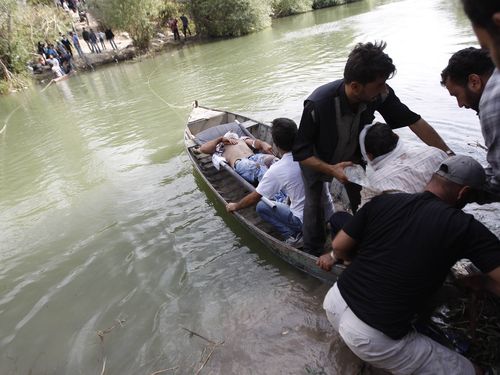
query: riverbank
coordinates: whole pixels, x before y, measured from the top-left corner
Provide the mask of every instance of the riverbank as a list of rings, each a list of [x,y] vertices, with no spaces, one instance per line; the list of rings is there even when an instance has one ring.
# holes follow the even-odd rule
[[[84,57],[80,57],[73,47],[73,63],[77,71],[92,71],[101,66],[110,64],[114,64],[140,57],[145,57],[172,50],[181,48],[188,44],[199,42],[200,36],[182,36],[180,40],[175,40],[172,32],[163,29],[164,33],[158,32],[152,40],[148,50],[142,51],[135,47],[132,40],[127,32],[118,32],[114,39],[117,49],[113,49],[109,43],[105,40],[104,42],[105,50],[99,42],[101,53],[96,53],[92,52],[87,44],[80,38],[80,44]],[[88,21],[81,22],[77,14],[73,15],[73,19],[74,29],[79,36],[82,35],[83,28],[96,30],[100,29],[98,22],[91,14],[87,13]],[[44,71],[32,74],[32,78],[37,82],[44,84],[54,78],[51,70],[47,67]]]

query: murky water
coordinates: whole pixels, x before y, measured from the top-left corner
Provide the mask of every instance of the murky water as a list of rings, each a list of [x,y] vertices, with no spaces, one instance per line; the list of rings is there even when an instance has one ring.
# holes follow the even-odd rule
[[[478,119],[472,111],[461,110],[439,83],[440,73],[452,52],[477,43],[457,0],[364,1],[275,21],[272,28],[247,37],[192,46],[142,61],[106,67],[89,74],[81,74],[41,91],[43,87],[0,99],[0,128],[8,124],[0,139],[0,374],[97,374],[148,374],[173,367],[165,373],[194,374],[208,356],[202,374],[352,374],[360,364],[339,345],[320,306],[328,287],[296,270],[267,253],[266,249],[234,223],[194,174],[183,148],[182,133],[193,99],[207,106],[240,112],[265,121],[284,115],[299,121],[303,100],[315,87],[341,76],[348,51],[359,41],[385,40],[399,71],[391,83],[402,100],[432,124],[456,152],[469,153],[484,162],[486,154],[473,143],[482,141]],[[468,208],[500,236],[498,205]],[[222,345],[215,348],[198,336],[190,336],[184,327]],[[412,134],[402,130],[401,135],[412,140]]]

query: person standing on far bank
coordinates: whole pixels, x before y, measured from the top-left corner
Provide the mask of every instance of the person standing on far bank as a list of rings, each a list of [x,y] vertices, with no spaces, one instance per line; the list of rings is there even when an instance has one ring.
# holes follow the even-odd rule
[[[190,36],[192,35],[190,30],[189,27],[189,21],[187,17],[183,14],[180,17],[180,19],[182,23],[183,31],[183,33],[186,39],[187,35],[188,32]]]
[[[86,43],[90,51],[90,52],[94,53],[95,52],[93,46],[90,41],[90,34],[88,30],[84,27],[82,29],[82,37]]]
[[[293,159],[300,162],[305,186],[305,200],[303,230],[305,251],[314,255],[322,255],[325,239],[324,220],[321,202],[321,196],[324,182],[335,178],[345,185],[354,212],[360,201],[360,187],[348,182],[343,169],[355,162],[362,162],[358,139],[361,131],[365,125],[372,123],[375,111],[379,112],[389,126],[393,129],[407,126],[427,145],[436,147],[453,156],[453,153],[435,130],[419,115],[413,112],[399,100],[394,91],[386,82],[393,76],[396,70],[391,58],[384,52],[386,42],[358,44],[350,53],[344,69],[344,78],[319,87],[306,99],[298,133],[293,150]]]
[[[105,36],[108,41],[110,44],[112,48],[117,50],[118,48],[114,40],[115,35],[114,34],[110,28],[107,28],[105,31]]]

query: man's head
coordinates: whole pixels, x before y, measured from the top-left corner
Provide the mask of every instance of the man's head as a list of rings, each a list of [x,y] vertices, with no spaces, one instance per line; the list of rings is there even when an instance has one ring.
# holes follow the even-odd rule
[[[394,76],[396,69],[391,59],[384,51],[386,46],[386,42],[357,44],[350,54],[346,63],[344,71],[344,79],[346,87],[346,92],[350,101],[354,103],[365,102],[370,102],[374,100],[381,94],[387,93],[386,81]]]
[[[473,29],[481,46],[489,50],[492,58],[496,66],[500,68],[500,1],[496,0],[462,0],[465,12],[471,21]]]
[[[364,140],[365,148],[369,160],[372,160],[379,156],[384,155],[392,151],[396,148],[398,142],[399,136],[392,131],[388,124],[377,122],[367,130]]]
[[[481,190],[485,184],[486,176],[484,169],[476,160],[469,156],[461,155],[455,155],[444,160],[433,176],[427,188],[429,190],[437,195],[446,202],[458,208],[462,208],[468,202],[467,198],[472,189]]]
[[[470,47],[461,50],[453,54],[448,63],[448,66],[441,72],[441,85],[447,88],[451,96],[455,97],[459,107],[474,109],[477,113],[481,96],[485,86],[494,69],[494,65],[487,50]]]
[[[272,121],[272,127],[271,132],[273,141],[276,146],[283,151],[287,152],[291,151],[294,143],[297,132],[297,127],[296,123],[292,120],[287,118],[277,118]]]

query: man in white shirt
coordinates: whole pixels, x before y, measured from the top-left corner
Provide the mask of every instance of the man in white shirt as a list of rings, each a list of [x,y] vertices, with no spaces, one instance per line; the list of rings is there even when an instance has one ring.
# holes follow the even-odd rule
[[[303,182],[299,163],[294,160],[291,152],[297,132],[297,126],[294,121],[286,118],[278,118],[272,121],[272,136],[274,144],[282,155],[281,159],[272,165],[263,177],[255,191],[247,195],[236,203],[227,203],[226,208],[229,213],[257,204],[256,210],[264,220],[274,226],[283,237],[286,243],[299,248],[302,243],[302,226],[305,195]],[[286,194],[291,202],[290,206],[279,202],[274,202],[272,207],[259,199],[263,197],[271,199],[280,191]],[[325,217],[330,217],[333,213],[333,206],[332,201],[327,199],[325,193],[324,204],[326,213]]]
[[[360,207],[367,203],[375,196],[386,193],[416,193],[424,191],[425,187],[443,160],[447,158],[447,153],[437,148],[423,144],[409,145],[398,137],[386,123],[375,123],[364,128],[359,137],[361,152],[367,164],[366,171],[366,179],[361,183],[364,185],[361,191],[361,202]],[[352,216],[342,212],[334,213],[330,222],[333,237]]]
[[[360,135],[360,146],[362,154],[367,163],[366,173],[368,185],[361,190],[361,205],[365,204],[375,196],[384,193],[415,193],[422,192],[441,163],[448,155],[438,148],[419,143],[410,146],[398,137],[386,123],[375,123],[364,128]]]

